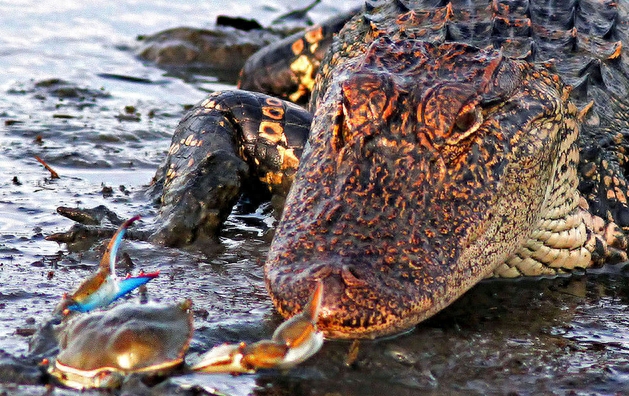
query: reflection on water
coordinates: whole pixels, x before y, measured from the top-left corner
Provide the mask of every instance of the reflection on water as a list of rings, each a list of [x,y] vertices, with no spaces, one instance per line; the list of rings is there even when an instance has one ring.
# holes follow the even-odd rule
[[[204,1],[55,2],[0,1],[0,117],[2,132],[0,136],[0,305],[0,349],[16,356],[27,352],[27,331],[49,313],[62,293],[69,290],[96,267],[104,246],[100,245],[86,251],[73,251],[43,239],[45,235],[70,228],[71,223],[54,212],[58,205],[92,207],[103,204],[125,217],[138,213],[150,219],[154,209],[142,193],[169,145],[170,135],[186,106],[201,100],[207,92],[232,86],[213,75],[176,75],[139,61],[135,56],[136,36],[178,26],[210,27],[218,13],[257,18],[263,25],[292,7],[305,6],[284,0],[262,2]],[[618,270],[610,274],[539,281],[484,282],[443,313],[399,338],[362,343],[357,361],[349,367],[344,364],[349,344],[331,341],[317,357],[288,373],[266,372],[253,376],[185,376],[164,382],[162,390],[195,385],[232,394],[330,394],[349,395],[380,394],[567,394],[613,394],[629,387],[629,351],[628,288],[625,275]],[[278,322],[265,293],[262,268],[275,220],[264,207],[252,215],[235,210],[214,253],[205,255],[198,252],[158,247],[143,242],[127,241],[123,247],[135,265],[120,271],[160,270],[162,275],[148,286],[149,298],[169,302],[188,296],[194,300],[196,334],[191,347],[191,359],[218,342],[252,341],[269,335]],[[357,3],[339,4],[326,0],[310,14],[316,21]],[[52,181],[48,173],[33,157],[42,156],[62,177]],[[41,394],[42,388],[22,388],[23,393]],[[103,194],[103,187],[111,187],[111,194]]]

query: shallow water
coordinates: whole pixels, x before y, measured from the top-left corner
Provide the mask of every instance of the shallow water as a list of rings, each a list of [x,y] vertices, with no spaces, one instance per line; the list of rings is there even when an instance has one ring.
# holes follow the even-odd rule
[[[236,71],[224,81],[212,74],[170,73],[136,58],[137,36],[179,26],[209,27],[220,13],[257,19],[264,25],[298,4],[284,0],[251,5],[224,1],[173,1],[93,2],[24,0],[0,2],[0,129],[0,321],[0,349],[16,357],[28,352],[28,332],[47,316],[63,292],[71,290],[97,266],[103,246],[74,251],[44,239],[47,234],[66,230],[73,224],[56,213],[56,206],[92,207],[103,204],[126,218],[137,213],[150,218],[154,210],[141,194],[169,146],[170,136],[186,105],[194,104],[211,91],[233,87]],[[618,267],[605,272],[559,279],[484,282],[443,313],[400,338],[362,343],[356,363],[344,365],[349,343],[330,342],[312,360],[287,373],[270,371],[248,377],[189,375],[167,380],[172,387],[198,386],[209,393],[214,389],[227,394],[291,395],[440,394],[620,394],[629,389],[629,288],[626,275]],[[122,247],[136,264],[130,270],[162,271],[160,277],[148,285],[148,298],[172,302],[188,296],[194,300],[196,334],[191,347],[190,362],[210,346],[222,342],[252,341],[268,335],[279,322],[267,297],[262,279],[262,267],[271,237],[273,218],[263,210],[247,215],[236,209],[226,226],[215,254],[158,247],[143,242],[127,241]],[[310,15],[317,21],[358,3],[337,4],[327,0]],[[2,384],[0,390],[12,394],[44,394],[45,387]],[[44,158],[62,177],[54,180],[33,156]],[[113,187],[113,195],[103,194],[103,186]],[[74,394],[68,390],[54,389],[53,394]],[[138,390],[129,384],[126,391]]]

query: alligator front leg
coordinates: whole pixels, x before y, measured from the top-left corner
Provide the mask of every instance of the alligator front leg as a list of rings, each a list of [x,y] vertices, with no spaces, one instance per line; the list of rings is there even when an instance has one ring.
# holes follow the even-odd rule
[[[494,276],[505,277],[552,275],[569,272],[577,268],[583,269],[618,263],[627,260],[627,237],[611,216],[605,220],[592,211],[587,199],[578,188],[580,181],[577,165],[581,157],[576,142],[578,130],[575,123],[568,119],[566,123],[569,127],[565,147],[568,148],[557,157],[556,176],[547,189],[545,203],[539,212],[539,217],[533,231],[518,250],[494,271]],[[569,106],[570,111],[576,113],[574,106]]]
[[[622,216],[599,216],[600,210],[592,210],[592,195],[583,191],[584,177],[582,168],[584,139],[583,135],[593,134],[581,123],[584,112],[579,112],[574,104],[569,102],[565,119],[564,140],[561,150],[554,160],[555,177],[546,187],[544,204],[538,212],[535,227],[517,251],[495,270],[492,276],[505,277],[552,275],[569,272],[575,269],[583,269],[618,263],[627,260],[627,237],[618,224],[623,221]],[[624,179],[623,175],[619,174],[617,180]],[[601,151],[600,154],[606,155],[610,153]]]
[[[620,227],[613,222],[607,222],[600,217],[592,214],[589,210],[588,203],[584,198],[579,198],[577,206],[564,215],[552,217],[562,208],[556,207],[551,216],[543,217],[538,223],[536,229],[519,250],[494,271],[493,276],[512,278],[522,276],[556,275],[569,272],[575,269],[595,268],[607,264],[614,264],[627,261],[627,238]]]
[[[194,107],[182,120],[175,131],[167,159],[158,171],[154,179],[155,191],[161,190],[160,199],[161,205],[157,230],[151,237],[154,241],[171,246],[178,246],[190,243],[202,235],[213,238],[247,184],[251,184],[256,178],[266,184],[271,194],[286,195],[298,165],[302,149],[307,137],[311,119],[310,113],[295,105],[266,95],[236,90],[213,94]]]
[[[252,193],[262,189],[267,194],[283,196],[287,193],[298,165],[302,150],[307,138],[312,116],[305,110],[291,103],[262,94],[238,90],[213,93],[189,111],[180,122],[174,133],[167,157],[154,176],[149,195],[161,206],[148,240],[169,246],[180,246],[192,243],[200,239],[215,239],[220,227],[243,192]],[[67,233],[55,234],[54,240],[71,243],[75,237],[86,238],[85,234],[98,233],[98,226],[84,227],[82,234],[73,229]],[[75,215],[74,220],[85,217]]]

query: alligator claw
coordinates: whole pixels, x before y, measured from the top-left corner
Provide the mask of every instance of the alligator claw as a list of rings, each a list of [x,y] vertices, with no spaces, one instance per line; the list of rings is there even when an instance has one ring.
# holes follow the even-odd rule
[[[244,343],[236,344],[224,344],[215,347],[201,357],[200,361],[192,367],[192,370],[209,373],[253,373],[259,369],[277,368],[284,369],[292,367],[306,360],[319,351],[323,343],[323,333],[318,330],[316,324],[322,300],[323,283],[319,283],[304,311],[281,324],[276,330],[270,340],[262,340],[249,345]]]
[[[58,207],[57,212],[63,216],[76,222],[68,231],[50,234],[44,238],[47,240],[59,243],[64,243],[75,248],[82,249],[87,248],[97,240],[111,238],[116,232],[118,227],[125,223],[117,214],[103,205],[98,206],[90,209],[73,208],[67,207]],[[140,230],[128,230],[127,234],[127,238],[145,240],[150,236],[148,232]]]
[[[70,244],[89,240],[109,238],[115,234],[116,229],[107,227],[87,225],[76,223],[67,232],[54,233],[45,237],[46,240],[61,243]]]
[[[123,224],[123,220],[114,212],[103,205],[98,206],[90,209],[85,209],[65,207],[57,207],[57,213],[76,222],[87,225],[100,225],[105,218],[114,225],[119,226]]]
[[[139,219],[139,216],[135,216],[122,224],[111,240],[99,265],[99,268],[95,274],[83,282],[71,295],[65,294],[61,302],[54,311],[57,312],[67,313],[71,311],[83,312],[87,312],[100,307],[104,307],[138,287],[145,284],[152,279],[158,276],[159,272],[147,273],[142,272],[136,276],[128,276],[123,279],[119,279],[115,273],[116,254],[128,227],[134,222]]]

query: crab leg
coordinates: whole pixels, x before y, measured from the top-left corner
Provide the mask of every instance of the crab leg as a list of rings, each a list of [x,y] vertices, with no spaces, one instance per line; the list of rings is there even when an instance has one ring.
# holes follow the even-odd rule
[[[323,343],[323,333],[318,330],[316,324],[318,317],[322,299],[323,288],[322,283],[318,283],[312,296],[304,311],[281,324],[275,331],[270,340],[262,340],[249,345],[244,343],[236,344],[224,344],[215,347],[201,357],[200,361],[191,368],[195,371],[210,373],[253,373],[259,369],[277,368],[284,369],[292,367],[306,360],[318,352]]]
[[[141,217],[136,215],[122,224],[110,241],[96,273],[92,276],[84,281],[71,295],[65,294],[61,302],[58,306],[55,311],[66,313],[70,311],[87,312],[100,307],[104,307],[138,287],[145,284],[159,275],[159,271],[150,273],[141,272],[136,276],[128,276],[122,279],[118,278],[115,273],[116,254],[126,231],[131,224]]]

